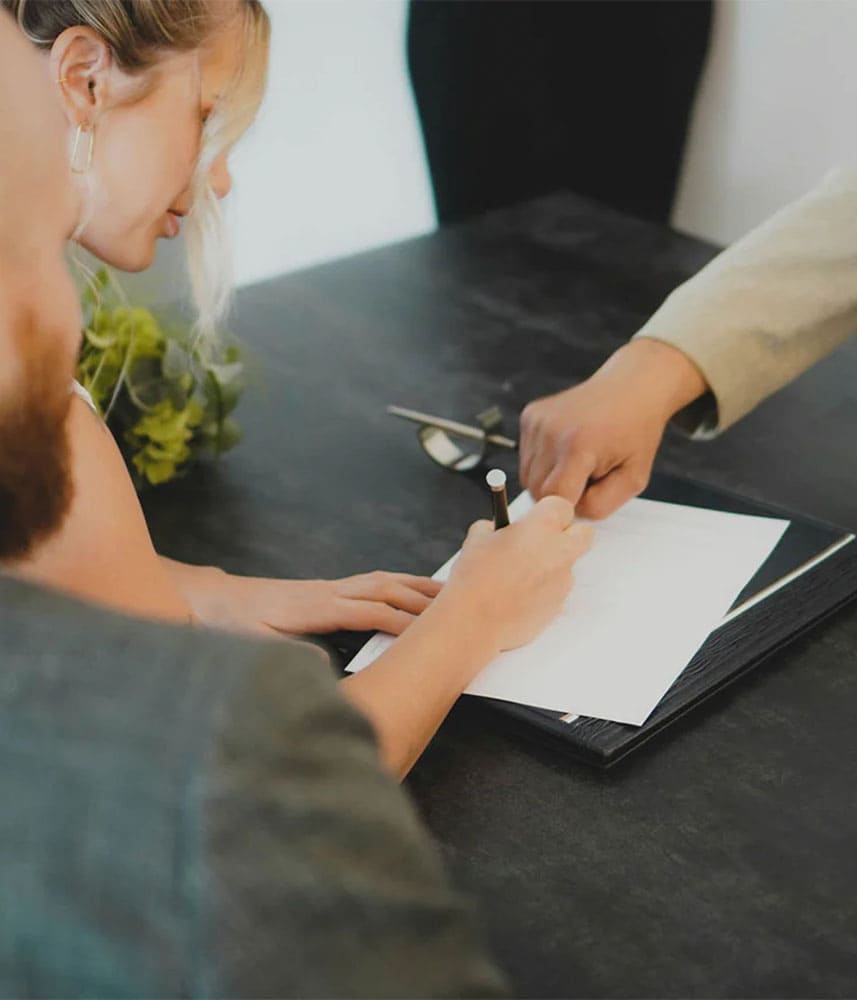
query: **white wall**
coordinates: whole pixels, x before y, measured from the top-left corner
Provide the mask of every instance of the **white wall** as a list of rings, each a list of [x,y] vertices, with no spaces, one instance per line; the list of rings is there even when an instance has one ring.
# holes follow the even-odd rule
[[[272,22],[271,70],[269,88],[260,118],[233,154],[234,193],[230,213],[235,243],[237,277],[240,284],[434,229],[436,219],[416,113],[407,76],[405,50],[406,0],[267,0]]]
[[[238,279],[241,283],[431,230],[436,225],[430,186],[405,63],[405,0],[269,0],[273,29],[270,88],[260,120],[234,154],[235,193],[231,207]],[[717,0],[711,50],[693,119],[673,220],[675,227],[726,244],[814,185],[833,164],[857,164],[857,0]]]
[[[405,61],[406,0],[267,0],[273,26],[270,84],[262,115],[232,156],[236,188],[229,200],[239,284],[429,231],[436,225],[431,192]],[[835,163],[857,164],[857,0],[718,0],[711,51],[698,99],[674,217],[676,227],[723,243],[733,240],[812,185]],[[175,299],[178,245],[165,245],[154,273],[138,278],[148,299]]]
[[[857,165],[857,2],[853,0],[717,0],[712,48],[697,104],[673,221],[677,228],[724,243],[732,241],[817,182],[833,165]]]

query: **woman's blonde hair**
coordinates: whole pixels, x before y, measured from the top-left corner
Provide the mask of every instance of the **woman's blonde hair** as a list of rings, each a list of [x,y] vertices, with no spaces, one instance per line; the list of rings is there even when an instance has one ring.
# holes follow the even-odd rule
[[[211,338],[229,305],[232,287],[231,262],[220,203],[209,185],[210,170],[216,159],[229,149],[250,125],[260,105],[265,86],[270,28],[268,17],[258,0],[43,0],[0,0],[0,5],[10,10],[24,34],[38,47],[49,48],[64,29],[85,25],[98,33],[110,47],[117,65],[128,73],[141,73],[151,67],[165,50],[192,51],[203,45],[211,36],[240,18],[243,26],[244,49],[239,72],[205,124],[193,186],[192,205],[185,228],[189,278],[198,313],[197,329],[202,339]]]

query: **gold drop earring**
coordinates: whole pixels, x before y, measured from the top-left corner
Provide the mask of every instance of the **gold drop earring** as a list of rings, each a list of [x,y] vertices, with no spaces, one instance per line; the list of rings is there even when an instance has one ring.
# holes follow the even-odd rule
[[[77,126],[71,152],[70,165],[71,171],[76,174],[83,174],[87,173],[92,163],[94,148],[94,128],[82,123]],[[82,142],[85,135],[86,143]]]
[[[70,159],[70,170],[76,174],[86,174],[91,167],[94,151],[94,128],[81,122],[76,129]],[[68,76],[63,76],[56,80],[57,85],[62,86],[68,82]],[[86,147],[82,149],[82,139],[85,134],[87,138]]]

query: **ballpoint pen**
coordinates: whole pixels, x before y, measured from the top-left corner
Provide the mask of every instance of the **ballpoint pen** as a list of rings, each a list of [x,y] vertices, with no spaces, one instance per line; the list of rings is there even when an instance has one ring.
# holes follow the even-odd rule
[[[494,525],[495,531],[509,525],[509,519],[506,486],[506,475],[501,469],[491,469],[486,476],[486,481],[491,491],[492,497]]]

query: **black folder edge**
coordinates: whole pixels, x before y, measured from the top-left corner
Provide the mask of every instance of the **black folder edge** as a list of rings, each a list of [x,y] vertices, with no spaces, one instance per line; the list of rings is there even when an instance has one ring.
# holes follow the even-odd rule
[[[830,524],[714,487],[676,477],[659,476],[644,496],[659,499],[667,492],[675,502],[683,502],[683,494],[691,494],[696,505],[786,519],[795,531],[807,530],[815,537],[824,537],[827,542],[801,564],[765,583],[754,594],[748,585],[724,621],[712,633],[641,727],[580,716],[562,722],[566,714],[493,699],[477,698],[517,725],[521,735],[558,749],[582,761],[603,768],[610,768],[711,697],[764,663],[771,657],[857,597],[857,545],[854,536]],[[765,565],[774,561],[776,550]],[[757,576],[764,578],[764,566]]]

